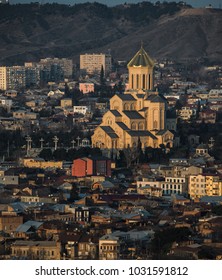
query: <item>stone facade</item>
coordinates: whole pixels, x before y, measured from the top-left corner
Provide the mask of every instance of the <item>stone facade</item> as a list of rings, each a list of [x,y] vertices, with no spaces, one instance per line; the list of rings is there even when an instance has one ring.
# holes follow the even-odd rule
[[[166,129],[166,116],[167,100],[156,91],[153,91],[153,71],[154,63],[142,47],[141,48],[128,64],[129,76],[129,89],[123,94],[115,94],[110,100],[110,110],[104,114],[101,124],[96,128],[92,138],[92,143],[93,147],[98,147],[102,149],[117,150],[137,146],[138,141],[140,141],[142,149],[149,147],[158,148],[162,143],[169,148],[173,146],[173,142],[174,134],[170,131]]]

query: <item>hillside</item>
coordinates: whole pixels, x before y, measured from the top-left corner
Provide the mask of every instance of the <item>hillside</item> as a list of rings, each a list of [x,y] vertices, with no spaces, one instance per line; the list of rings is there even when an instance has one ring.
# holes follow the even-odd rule
[[[156,5],[146,2],[138,4],[122,5],[110,8],[97,3],[91,4],[87,3],[72,6],[53,4],[37,5],[39,4],[8,5],[0,6],[0,63],[8,65],[22,63],[26,61],[36,61],[40,58],[51,56],[64,57],[69,57],[78,62],[80,53],[106,51],[110,49],[114,59],[128,60],[138,49],[142,40],[145,48],[156,59],[164,57],[180,59],[205,58],[211,61],[222,61],[222,10],[217,9],[193,9],[192,7],[174,3],[167,3]]]

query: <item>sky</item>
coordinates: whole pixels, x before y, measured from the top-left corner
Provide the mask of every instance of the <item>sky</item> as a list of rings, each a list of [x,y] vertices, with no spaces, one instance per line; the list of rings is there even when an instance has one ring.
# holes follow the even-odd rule
[[[145,1],[146,0],[92,0],[94,1],[86,0],[9,0],[9,1],[11,4],[22,3],[39,2],[44,3],[52,3],[54,2],[64,4],[70,4],[72,5],[80,3],[91,2],[96,2],[108,5],[109,6],[113,6],[124,3],[137,3]],[[194,7],[203,7],[210,4],[215,8],[217,8],[222,7],[222,0],[187,0],[186,3],[191,5]],[[156,0],[150,0],[147,2],[151,2],[154,3],[158,1]],[[174,2],[179,2],[182,0],[176,1],[178,0],[174,0]],[[173,0],[171,1],[166,1],[169,2],[173,2]],[[163,0],[160,0],[160,2],[163,2]]]

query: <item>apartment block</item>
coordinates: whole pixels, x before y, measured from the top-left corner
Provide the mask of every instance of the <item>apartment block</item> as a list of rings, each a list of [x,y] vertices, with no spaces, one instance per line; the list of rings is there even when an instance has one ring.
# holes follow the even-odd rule
[[[206,175],[206,195],[209,196],[221,196],[222,194],[222,178],[220,176],[216,175]]]
[[[62,71],[65,79],[66,78],[71,78],[73,73],[73,63],[72,59],[62,58],[43,58],[45,59],[41,59],[39,63],[40,65],[45,66],[51,68],[56,68],[56,64]]]
[[[80,69],[81,71],[85,71],[88,74],[99,74],[103,66],[104,73],[107,75],[110,72],[112,67],[111,56],[110,54],[101,54],[103,53],[97,54],[86,54],[88,53],[80,55]]]
[[[203,196],[207,195],[206,192],[206,176],[200,174],[198,175],[193,175],[189,176],[188,183],[188,193],[192,199],[199,198]]]
[[[7,88],[7,84],[6,73],[6,69],[8,68],[4,67],[0,67],[0,90],[6,90]]]
[[[165,177],[165,181],[163,182],[162,183],[162,187],[163,195],[180,194],[188,193],[187,192],[187,181],[186,177]]]

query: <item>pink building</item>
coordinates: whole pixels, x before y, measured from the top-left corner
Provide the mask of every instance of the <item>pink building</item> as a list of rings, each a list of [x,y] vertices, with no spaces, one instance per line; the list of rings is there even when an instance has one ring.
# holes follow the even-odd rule
[[[94,92],[94,83],[79,83],[79,90],[83,92],[83,94],[86,94],[90,92]]]

